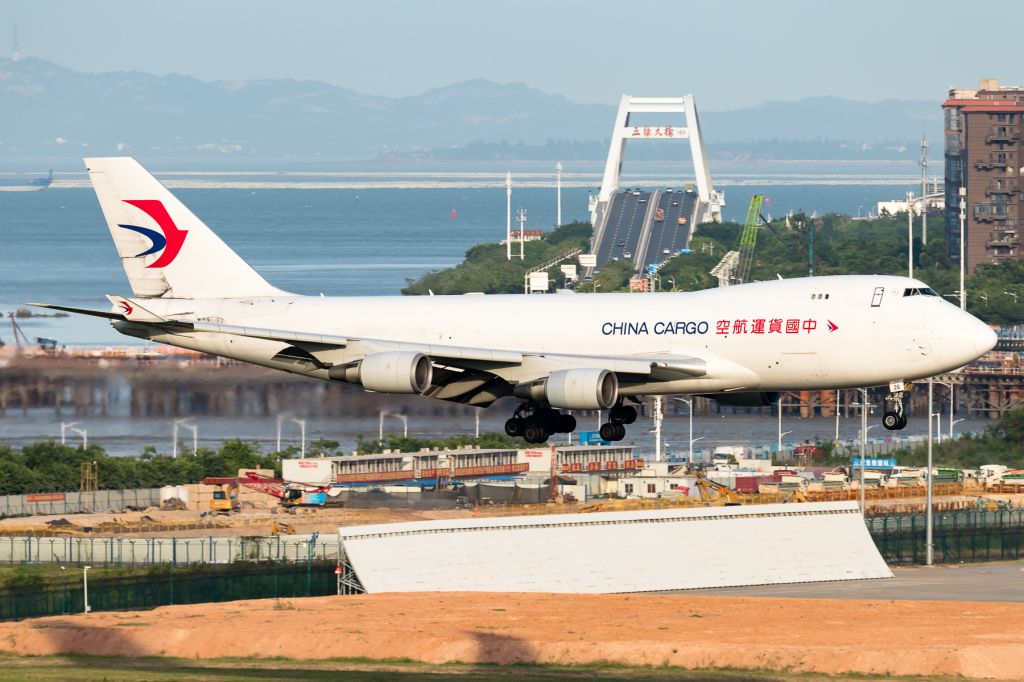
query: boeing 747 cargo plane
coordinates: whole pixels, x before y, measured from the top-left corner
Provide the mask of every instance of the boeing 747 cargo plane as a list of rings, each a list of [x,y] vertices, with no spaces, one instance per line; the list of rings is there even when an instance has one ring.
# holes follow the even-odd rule
[[[504,427],[508,434],[541,444],[552,434],[573,432],[576,422],[567,410],[609,410],[599,433],[607,440],[622,440],[642,395],[698,394],[734,404],[771,404],[779,391],[888,385],[890,390],[882,423],[889,429],[904,428],[903,396],[911,381],[960,368],[993,348],[997,337],[988,326],[947,302],[921,281],[896,276],[833,276],[772,281],[687,293],[522,296],[517,295],[402,297],[320,297],[290,294],[269,284],[132,158],[86,158],[88,172],[132,289],[132,296],[110,295],[111,312],[47,305],[43,307],[108,318],[115,329],[126,335],[195,350],[376,392],[413,394],[482,407],[508,395],[521,401]]]

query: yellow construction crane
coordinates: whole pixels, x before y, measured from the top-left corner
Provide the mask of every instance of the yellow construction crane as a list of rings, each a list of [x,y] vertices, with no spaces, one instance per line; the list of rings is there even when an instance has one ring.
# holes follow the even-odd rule
[[[752,197],[743,230],[741,234],[737,265],[732,274],[732,284],[741,284],[747,281],[750,271],[759,228],[764,220],[761,215],[761,207],[764,199],[763,195],[757,194]]]

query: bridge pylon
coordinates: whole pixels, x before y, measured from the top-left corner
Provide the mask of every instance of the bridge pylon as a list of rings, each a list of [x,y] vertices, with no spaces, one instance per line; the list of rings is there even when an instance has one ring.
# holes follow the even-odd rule
[[[590,207],[592,224],[597,228],[620,185],[623,158],[627,141],[637,140],[688,141],[695,174],[697,192],[700,203],[698,215],[702,222],[721,220],[721,209],[725,202],[723,193],[714,191],[693,94],[679,97],[641,97],[623,94],[612,132],[609,150],[600,190],[597,196],[591,198]],[[659,125],[636,125],[630,120],[633,114],[684,114],[685,125],[677,125],[668,119]]]

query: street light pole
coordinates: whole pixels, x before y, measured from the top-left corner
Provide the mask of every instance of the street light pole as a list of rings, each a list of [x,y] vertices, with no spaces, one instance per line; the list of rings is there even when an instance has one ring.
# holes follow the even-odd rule
[[[959,260],[960,272],[960,306],[962,310],[966,310],[965,269],[965,230],[966,208],[966,187],[962,186],[959,189],[960,208],[959,215],[959,238],[960,256]]]
[[[777,435],[778,433],[777,448],[777,455],[781,458],[782,446],[782,394],[780,393],[777,406],[778,426]]]
[[[835,435],[834,439],[837,443],[839,439],[839,429],[840,407],[840,390],[838,389],[836,390],[835,411]]]
[[[561,195],[561,179],[563,168],[562,164],[560,161],[556,163],[556,184],[557,202],[556,223],[556,227],[560,227],[562,224],[562,214],[561,210],[562,206]]]
[[[652,418],[654,422],[655,444],[655,462],[661,462],[661,441],[662,419],[662,400],[660,395],[654,396],[654,405]]]
[[[61,444],[66,446],[66,430],[72,428],[80,422],[76,422],[64,423],[62,422],[60,426],[61,432]]]
[[[933,424],[931,415],[933,404],[933,378],[928,378],[928,408],[929,412],[926,483],[927,487],[926,498],[926,565],[933,565],[933,519],[932,508],[933,492]]]
[[[866,456],[867,416],[869,407],[868,400],[867,389],[859,389],[862,395],[861,406],[861,432],[859,485],[860,491],[860,508],[862,516],[865,514],[865,479],[864,474],[865,470]]]
[[[192,431],[193,439],[193,455],[195,455],[197,450],[197,425],[188,423],[186,419],[178,419],[173,421],[173,437],[172,458],[177,458],[177,452],[179,427],[183,427]]]
[[[91,607],[89,603],[88,594],[88,580],[87,575],[88,571],[93,567],[90,566],[83,566],[83,585],[84,607],[84,613],[88,613],[91,611]]]
[[[510,261],[512,256],[511,251],[511,202],[512,186],[511,173],[507,171],[506,178],[507,212],[506,219],[506,250],[507,260]]]
[[[907,192],[908,226],[908,277],[913,278],[913,213],[912,208],[913,192]]]

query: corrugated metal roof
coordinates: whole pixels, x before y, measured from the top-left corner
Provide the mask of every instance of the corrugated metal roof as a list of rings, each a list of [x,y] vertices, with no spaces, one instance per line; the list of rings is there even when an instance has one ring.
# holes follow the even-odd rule
[[[855,503],[844,502],[579,514],[428,521],[338,528],[347,558],[367,592],[410,591],[500,591],[606,593],[892,577],[869,535]]]

